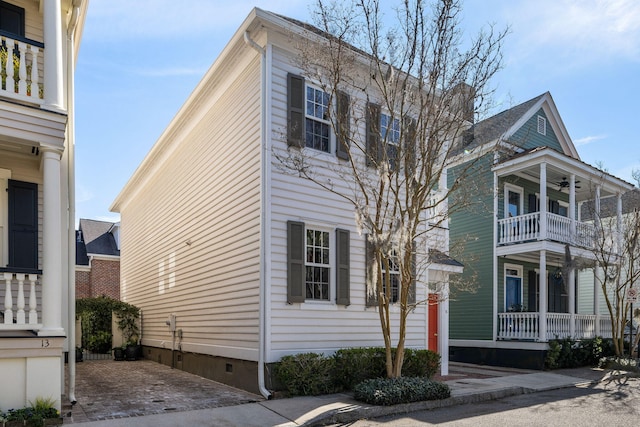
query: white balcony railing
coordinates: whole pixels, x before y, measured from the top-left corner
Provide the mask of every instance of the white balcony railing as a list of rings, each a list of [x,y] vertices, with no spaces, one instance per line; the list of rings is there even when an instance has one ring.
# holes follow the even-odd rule
[[[551,213],[546,213],[546,232],[545,236],[541,231],[540,222],[541,214],[537,212],[498,220],[498,244],[502,245],[506,244],[519,243],[535,240],[551,240],[587,248],[593,245],[595,233],[595,229],[592,224],[584,223],[567,218],[563,216]],[[571,226],[575,223],[575,227]]]
[[[536,312],[508,312],[498,314],[498,331],[497,338],[501,340],[519,340],[540,341],[540,313]],[[574,314],[574,332],[572,336],[571,331],[571,315],[566,313],[547,313],[545,321],[547,329],[546,334],[546,341],[558,338],[588,339],[596,336],[596,315]],[[600,316],[600,332],[598,335],[604,338],[611,338],[611,326],[609,316]]]
[[[0,330],[37,330],[43,326],[38,322],[38,312],[36,288],[38,284],[38,274],[29,274],[5,272],[0,274],[0,294],[1,298],[2,316],[0,323]]]
[[[43,104],[43,83],[41,77],[43,74],[43,57],[44,51],[41,47],[34,44],[19,40],[15,40],[6,36],[0,36],[1,45],[0,48],[0,72],[2,76],[2,83],[0,87],[0,95],[6,97],[16,100],[38,104]]]

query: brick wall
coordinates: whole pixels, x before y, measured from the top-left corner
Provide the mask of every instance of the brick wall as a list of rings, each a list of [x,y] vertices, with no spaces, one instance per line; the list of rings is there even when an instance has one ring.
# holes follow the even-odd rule
[[[120,298],[120,264],[118,260],[109,260],[93,259],[91,262],[91,270],[86,272],[84,271],[76,271],[76,298],[96,297],[104,295],[119,300]]]

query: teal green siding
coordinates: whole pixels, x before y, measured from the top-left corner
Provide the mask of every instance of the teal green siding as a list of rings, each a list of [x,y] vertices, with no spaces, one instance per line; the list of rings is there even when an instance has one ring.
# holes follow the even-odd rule
[[[563,153],[562,147],[548,120],[544,112],[541,108],[537,113],[532,116],[528,121],[509,138],[509,142],[518,146],[526,150],[541,146],[547,146]],[[545,118],[547,123],[546,128],[546,135],[538,134],[537,127],[538,116],[541,116]]]
[[[491,168],[493,161],[493,152],[480,158],[474,166],[475,171],[464,180],[471,185],[465,185],[465,190],[475,193],[475,195],[464,195],[472,204],[463,210],[452,209],[450,220],[450,237],[452,254],[465,265],[463,280],[475,284],[476,292],[457,291],[453,288],[450,303],[450,339],[492,339],[493,295],[492,267],[493,249],[493,221],[492,217],[493,205],[493,175]],[[449,187],[456,177],[461,175],[468,164],[451,169],[448,173]],[[459,245],[463,245],[461,253],[454,253]]]

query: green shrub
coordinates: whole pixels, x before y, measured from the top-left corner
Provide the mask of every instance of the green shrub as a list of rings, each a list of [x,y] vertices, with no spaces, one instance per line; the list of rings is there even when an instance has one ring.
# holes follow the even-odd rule
[[[604,357],[612,354],[612,348],[610,340],[604,340],[600,337],[596,337],[591,339],[576,340],[569,338],[550,340],[548,349],[545,358],[545,369],[552,369],[573,368],[583,366],[597,366],[600,360]]]
[[[438,353],[428,350],[405,349],[405,356],[402,371],[403,376],[412,377],[423,377],[432,378],[437,373],[440,366],[441,357]]]
[[[333,393],[339,391],[340,387],[334,381],[335,376],[334,374],[335,362],[333,358],[328,358],[316,353],[304,353],[290,356],[284,356],[278,364],[274,365],[274,375],[277,381],[284,386],[290,395],[316,395]]]
[[[111,349],[112,339],[112,333],[105,331],[98,331],[89,336],[86,344],[86,348],[90,351],[96,353],[102,354],[109,353]]]
[[[366,380],[354,387],[354,397],[356,400],[375,405],[390,405],[420,401],[444,399],[450,397],[450,388],[445,384],[432,381],[424,377],[401,377],[392,379],[382,378]]]
[[[345,390],[351,390],[357,384],[367,379],[385,377],[386,375],[386,360],[384,348],[376,347],[369,347],[367,348],[356,348],[340,349],[334,354],[335,364],[335,369],[338,377],[337,381]]]

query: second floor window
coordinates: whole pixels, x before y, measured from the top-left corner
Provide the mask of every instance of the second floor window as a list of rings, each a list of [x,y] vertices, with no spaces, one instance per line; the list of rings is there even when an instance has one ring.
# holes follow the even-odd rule
[[[321,90],[307,85],[306,90],[305,125],[305,146],[311,148],[326,152],[330,152],[330,133],[329,110],[330,98],[329,94]]]
[[[330,253],[330,247],[329,232],[311,229],[306,229],[306,260],[305,264],[306,274],[306,299],[311,300],[329,300]]]
[[[399,292],[400,272],[398,262],[397,255],[394,250],[389,259],[389,267],[387,270],[385,263],[382,263],[383,283],[383,289],[385,293],[386,291],[387,276],[389,277],[389,281],[391,286],[390,295],[390,303],[396,303],[399,299]]]
[[[398,154],[398,149],[400,142],[400,136],[401,130],[399,118],[393,118],[389,115],[381,112],[380,117],[380,136],[386,149],[387,158],[392,166]]]

